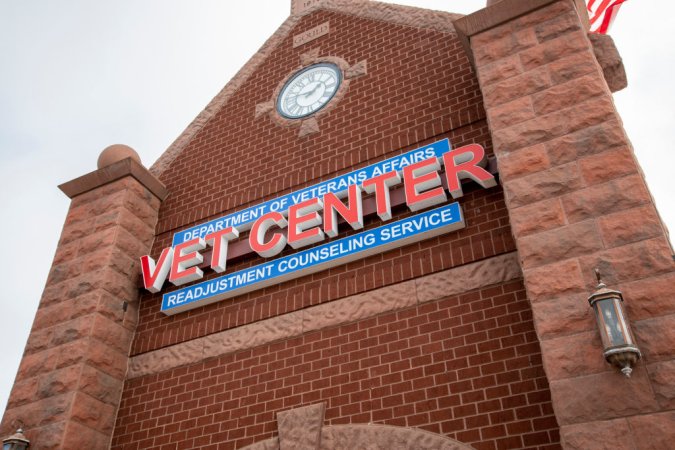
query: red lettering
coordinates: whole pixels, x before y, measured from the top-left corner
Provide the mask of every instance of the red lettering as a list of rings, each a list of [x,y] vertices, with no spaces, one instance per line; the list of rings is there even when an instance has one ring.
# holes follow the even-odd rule
[[[168,247],[163,250],[156,264],[150,256],[146,255],[141,257],[141,264],[143,280],[145,288],[150,292],[155,293],[160,291],[166,279],[170,269],[173,255],[173,247]]]
[[[314,198],[290,207],[288,211],[288,244],[295,249],[310,245],[324,239],[325,235],[319,226],[322,222],[322,218],[317,211],[323,207],[321,199]]]
[[[253,223],[249,237],[249,244],[251,249],[263,257],[269,257],[274,256],[281,252],[285,246],[287,241],[285,236],[277,231],[268,242],[264,242],[265,235],[272,226],[277,226],[281,228],[286,227],[288,223],[282,214],[278,212],[271,212],[262,216]]]
[[[232,227],[229,227],[209,234],[205,236],[205,242],[213,247],[212,257],[210,266],[214,271],[221,273],[226,270],[226,262],[228,242],[239,237],[239,233],[237,229]]]
[[[453,198],[458,198],[463,196],[461,183],[461,179],[469,178],[481,185],[484,188],[494,187],[497,183],[495,177],[482,167],[486,166],[487,159],[484,148],[478,144],[471,144],[446,153],[443,157],[448,188],[450,193]]]
[[[359,229],[363,228],[363,213],[361,189],[356,185],[350,185],[348,188],[348,198],[349,206],[347,206],[335,195],[331,193],[325,194],[323,198],[324,210],[324,232],[330,237],[335,237],[338,233],[338,213],[354,229]]]
[[[406,202],[411,211],[417,211],[446,201],[447,197],[441,184],[441,180],[439,175],[440,165],[437,157],[433,157],[405,167],[404,166],[403,173]]]
[[[203,260],[203,255],[197,252],[207,246],[203,238],[196,238],[182,243],[175,246],[169,281],[176,286],[181,285],[199,279],[203,277],[203,272],[196,265],[200,264]]]
[[[392,218],[391,210],[390,189],[393,186],[401,183],[401,179],[396,171],[391,171],[364,181],[362,184],[364,190],[368,193],[375,193],[376,204],[377,208],[377,214],[381,220],[386,221]]]

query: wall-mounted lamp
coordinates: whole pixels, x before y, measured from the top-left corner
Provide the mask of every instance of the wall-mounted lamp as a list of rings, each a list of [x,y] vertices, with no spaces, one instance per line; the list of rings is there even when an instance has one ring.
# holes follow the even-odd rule
[[[637,347],[623,308],[623,298],[620,291],[611,290],[601,281],[599,270],[595,269],[598,284],[597,290],[587,299],[594,310],[604,349],[604,355],[607,362],[620,369],[626,377],[630,377],[634,365],[641,358],[641,352]]]
[[[16,433],[9,437],[3,440],[3,450],[24,450],[28,448],[31,442],[23,435],[23,431],[20,427],[16,432]]]

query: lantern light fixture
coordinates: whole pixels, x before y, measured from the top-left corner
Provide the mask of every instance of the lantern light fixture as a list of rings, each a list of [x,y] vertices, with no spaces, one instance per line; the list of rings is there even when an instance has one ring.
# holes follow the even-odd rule
[[[637,346],[623,307],[623,297],[620,291],[608,289],[606,285],[602,282],[599,270],[595,268],[595,273],[598,281],[597,290],[587,299],[594,310],[604,350],[604,356],[607,362],[618,368],[626,377],[630,377],[634,366],[641,356],[641,352]]]
[[[25,436],[22,429],[20,427],[16,432],[16,433],[7,438],[3,439],[3,450],[24,450],[28,448],[30,444],[30,442]]]

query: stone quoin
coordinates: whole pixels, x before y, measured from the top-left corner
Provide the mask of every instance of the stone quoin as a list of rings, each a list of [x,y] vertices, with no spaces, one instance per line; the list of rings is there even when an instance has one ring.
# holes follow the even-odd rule
[[[117,143],[101,152],[97,170],[59,186],[72,202],[0,429],[6,438],[21,428],[32,449],[346,449],[670,449],[675,439],[675,271],[672,249],[613,103],[612,92],[627,87],[621,60],[610,37],[590,35],[586,5],[580,0],[500,0],[468,16],[362,0],[292,0],[291,15],[155,163],[146,169],[134,149]],[[624,331],[639,352],[622,371],[605,360],[603,343]],[[595,268],[617,307],[619,326],[591,308],[587,299],[596,289]]]

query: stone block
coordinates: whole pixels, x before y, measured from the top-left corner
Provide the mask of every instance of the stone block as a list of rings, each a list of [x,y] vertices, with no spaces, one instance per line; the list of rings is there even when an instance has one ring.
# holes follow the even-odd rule
[[[593,46],[593,50],[599,65],[601,66],[605,80],[611,92],[617,92],[628,86],[627,78],[624,66],[622,60],[611,36],[604,34],[592,33],[588,35]]]
[[[663,237],[652,239],[610,249],[580,258],[582,273],[585,277],[587,286],[592,287],[596,285],[594,274],[594,268],[599,269],[605,282],[610,286],[618,283],[630,281],[637,279],[650,277],[675,271],[675,264],[670,253],[670,247]]]
[[[97,313],[93,319],[92,336],[112,348],[123,354],[128,354],[133,336],[129,331],[120,324],[113,321]]]
[[[583,184],[576,164],[572,163],[552,168],[539,173],[533,174],[513,180],[504,180],[503,183],[508,204],[510,208],[515,208],[531,204],[542,200],[554,198],[577,190],[582,188]]]
[[[29,354],[38,352],[43,351],[53,346],[51,344],[54,333],[54,327],[46,329],[33,330],[29,336],[26,346],[25,350],[25,354]]]
[[[17,380],[21,380],[32,377],[49,372],[55,368],[57,362],[55,357],[58,353],[58,351],[54,349],[50,349],[39,352],[24,355],[20,364],[17,375]]]
[[[137,184],[136,186],[131,186],[129,190],[125,192],[125,196],[123,206],[126,209],[139,219],[153,228],[157,220],[158,215],[157,213],[159,206],[159,200],[151,193]]]
[[[121,300],[124,299],[136,299],[138,294],[138,289],[134,282],[126,277],[122,274],[111,270],[105,269],[90,274],[86,281],[98,289],[101,289]]]
[[[7,408],[13,408],[28,403],[35,400],[37,396],[38,377],[32,377],[16,381],[13,386],[7,404]]]
[[[579,162],[582,174],[587,184],[590,185],[601,183],[630,174],[639,173],[632,153],[627,147],[623,148],[612,150],[581,159]]]
[[[511,210],[511,224],[514,234],[518,239],[531,234],[554,229],[565,225],[565,218],[560,199],[555,198],[553,199],[545,200],[525,206]]]
[[[531,97],[526,96],[490,109],[487,111],[490,128],[494,130],[511,126],[530,119],[534,118],[535,114],[532,105]]]
[[[675,360],[670,360],[647,365],[647,369],[657,401],[663,410],[671,409],[675,409]]]
[[[118,379],[123,379],[127,370],[127,363],[128,361],[127,354],[116,351],[105,344],[95,339],[89,339],[89,344],[86,351],[85,357],[85,361],[92,366],[109,375]]]
[[[46,398],[6,410],[3,420],[3,424],[9,423],[20,424],[26,429],[39,427],[65,420],[72,405],[73,392],[67,394]],[[11,432],[16,429],[16,424]]]
[[[590,44],[584,32],[580,30],[573,32],[567,33],[557,38],[546,41],[540,44],[524,50],[519,53],[522,65],[525,71],[534,70],[559,59],[590,48]]]
[[[37,398],[46,398],[70,392],[76,390],[80,378],[81,368],[79,365],[74,365],[47,373],[39,377],[37,389]]]
[[[627,146],[627,140],[619,123],[613,119],[609,121],[571,133],[546,143],[547,149],[551,163],[555,165],[567,163],[589,155],[600,153],[613,148]]]
[[[653,414],[641,415],[629,418],[628,421],[635,437],[636,446],[638,450],[671,450],[675,441],[675,411],[668,411],[658,414]]]
[[[139,218],[130,211],[126,209],[121,209],[117,214],[117,223],[128,232],[139,240],[148,248],[151,246],[155,236],[154,233],[154,223]]]
[[[635,448],[631,431],[626,419],[610,420],[593,422],[562,426],[560,429],[561,443],[565,449],[574,450],[634,450]]]
[[[616,247],[659,236],[663,233],[663,229],[660,219],[657,215],[652,205],[645,206],[632,209],[601,217],[598,222],[605,246],[608,248]]]
[[[103,290],[98,290],[94,292],[97,300],[97,312],[107,318],[128,328],[127,318],[133,315],[131,312],[124,313],[122,305],[123,300]]]
[[[564,425],[625,417],[653,412],[659,409],[651,389],[645,368],[638,365],[634,370],[631,378],[627,378],[617,370],[612,372],[607,372],[569,379],[551,381],[550,385],[553,403],[557,418],[560,425]]]
[[[577,14],[573,11],[569,11],[567,12],[556,16],[548,20],[540,22],[535,25],[535,31],[538,41],[542,43],[552,39],[558,38],[574,31],[582,31],[581,23]]]
[[[578,256],[590,254],[603,248],[603,243],[595,222],[591,220],[558,228],[553,230],[522,237],[518,240],[518,249],[525,269],[536,267],[547,264]]]
[[[508,152],[546,142],[567,134],[605,122],[616,114],[611,98],[600,96],[566,109],[553,112],[505,129],[493,131],[493,145],[498,156],[502,152]],[[490,109],[493,105],[488,102],[486,96],[486,106]]]
[[[519,75],[523,73],[522,65],[519,58],[516,54],[499,60],[493,63],[483,66],[477,75],[481,86],[485,89],[491,85]]]
[[[498,158],[500,176],[510,181],[523,176],[547,170],[550,166],[549,158],[544,145],[540,144],[535,146],[504,154]]]
[[[33,324],[33,330],[37,330],[44,329],[83,315],[89,314],[96,310],[98,300],[97,295],[85,295],[75,300],[66,300],[62,302],[39,308],[36,313],[36,317]]]
[[[538,9],[532,10],[516,19],[512,23],[514,27],[534,27],[539,24],[544,23],[555,18],[567,15],[572,12],[576,13],[572,2],[564,1],[556,1]]]
[[[53,349],[54,356],[52,358],[56,364],[56,368],[61,368],[76,364],[84,360],[88,350],[89,342],[89,338],[84,339],[80,339]]]
[[[620,284],[619,289],[623,291],[624,299],[624,304],[627,310],[629,318],[634,321],[666,315],[675,314],[675,302],[673,299],[673,292],[675,285],[675,273],[667,273],[661,276],[642,279],[628,283]]]
[[[474,53],[474,58],[477,66],[480,66],[491,63],[500,59],[515,54],[538,44],[534,29],[530,28],[524,28],[522,29],[514,30],[499,37],[491,39],[483,44],[472,46]]]
[[[277,419],[280,449],[285,450],[318,450],[321,442],[321,433],[326,407],[325,403],[311,405],[277,413]]]
[[[603,357],[603,349],[598,330],[593,330],[551,339],[541,340],[541,346],[544,365],[548,381],[570,378],[613,370]],[[588,306],[588,314],[592,314],[591,308]]]
[[[70,420],[67,424],[63,437],[62,444],[62,448],[67,449],[105,449],[110,447],[111,438],[109,434],[99,432],[93,429]]]
[[[502,39],[511,34],[513,30],[513,25],[509,22],[490,28],[475,35],[471,37],[472,46],[483,46],[491,42]]]
[[[81,377],[79,383],[79,390],[100,401],[117,407],[122,391],[124,381],[106,374],[88,365],[82,365]]]
[[[41,450],[54,450],[63,448],[61,445],[66,426],[66,422],[60,422],[26,431],[25,435],[31,442],[31,449],[39,448]]]
[[[652,319],[641,320],[633,323],[633,329],[637,342],[638,346],[642,352],[646,361],[653,362],[671,359],[675,356],[675,315],[671,315]]]
[[[591,73],[562,84],[555,85],[541,92],[536,93],[532,95],[532,102],[535,114],[542,115],[571,107],[579,103],[584,102],[591,98],[607,94],[603,79],[597,73]]]
[[[113,428],[117,410],[117,408],[109,404],[104,403],[82,392],[76,392],[70,414],[70,419],[95,430],[105,433],[111,433]]]
[[[532,304],[532,309],[535,326],[538,335],[540,339],[551,339],[557,337],[589,331],[596,329],[596,322],[592,311],[588,304],[584,295],[579,294],[571,296],[563,297],[547,301],[539,301]]]
[[[597,185],[592,186],[563,197],[563,207],[569,222],[577,222],[596,217],[610,214],[640,206],[650,202],[649,194],[640,175],[632,175]]]
[[[588,295],[584,279],[581,272],[581,268],[577,260],[571,259],[569,260],[532,269],[528,269],[524,271],[525,283],[529,298],[532,303],[577,295]]]
[[[73,319],[50,328],[49,330],[53,331],[52,335],[51,344],[54,347],[68,343],[88,336],[91,330],[93,322],[93,315],[88,315]]]
[[[79,257],[83,255],[89,255],[101,250],[114,244],[117,236],[118,228],[109,228],[85,237],[79,240],[80,244],[77,255]]]
[[[549,63],[547,67],[550,73],[550,78],[553,84],[560,84],[580,77],[590,73],[598,74],[600,69],[597,65],[592,63],[594,56],[590,48],[585,50],[563,56]]]
[[[535,93],[544,90],[550,86],[550,78],[547,70],[540,69],[524,73],[518,76],[509,78],[486,87],[483,91],[483,95],[485,102],[489,109]]]

